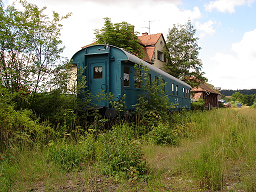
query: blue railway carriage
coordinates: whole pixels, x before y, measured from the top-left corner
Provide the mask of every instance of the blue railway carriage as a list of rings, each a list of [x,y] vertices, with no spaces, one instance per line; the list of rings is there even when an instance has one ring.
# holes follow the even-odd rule
[[[123,94],[126,94],[125,102],[127,110],[134,110],[140,89],[135,87],[135,82],[134,78],[135,72],[134,65],[141,63],[149,68],[149,73],[151,77],[151,81],[155,79],[155,77],[161,77],[166,83],[165,90],[170,102],[175,104],[175,110],[190,109],[191,105],[190,100],[190,94],[191,86],[142,60],[121,48],[109,45],[94,45],[82,49],[73,55],[72,60],[77,67],[78,74],[86,76],[87,84],[87,88],[92,95],[96,95],[102,92],[114,94],[114,98],[118,100],[122,99]],[[99,108],[104,108],[106,113],[112,110],[109,102],[104,100],[100,101],[94,101],[94,104]],[[78,81],[82,79],[79,77]]]

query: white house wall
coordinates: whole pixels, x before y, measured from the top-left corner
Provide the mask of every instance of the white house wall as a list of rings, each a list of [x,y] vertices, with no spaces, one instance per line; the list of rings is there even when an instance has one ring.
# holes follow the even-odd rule
[[[163,70],[164,62],[163,62],[159,60],[158,59],[157,51],[159,50],[159,51],[163,52],[164,46],[165,46],[165,42],[163,38],[163,36],[161,36],[155,45],[155,51],[154,66],[156,67]],[[162,41],[162,45],[161,43]]]

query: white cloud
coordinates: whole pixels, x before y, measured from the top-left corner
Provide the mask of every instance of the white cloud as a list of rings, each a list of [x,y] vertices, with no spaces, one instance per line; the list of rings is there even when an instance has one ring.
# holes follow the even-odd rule
[[[200,23],[202,22],[196,21],[195,26],[198,31],[201,31],[200,35],[200,39],[202,39],[206,34],[213,35],[215,33],[215,29],[213,27],[214,24],[216,24],[216,21],[214,21],[210,20],[202,24]]]
[[[220,53],[216,53],[212,59],[215,63],[216,66],[214,70],[207,73],[209,79],[214,79],[213,85],[220,86],[226,89],[249,89],[256,88],[256,46],[255,48],[256,40],[256,29],[255,30],[245,33],[241,41],[237,43],[232,44],[232,49],[235,53],[235,55],[226,54]]]
[[[214,9],[216,9],[220,12],[225,12],[234,13],[235,11],[235,6],[240,6],[246,3],[246,1],[244,0],[217,0],[215,1],[211,1],[209,4],[205,5],[205,9],[210,12]],[[249,5],[254,1],[256,0],[247,0],[247,4],[249,4]]]
[[[248,6],[251,6],[252,3],[256,1],[256,0],[248,0],[247,2]]]
[[[239,59],[247,60],[251,60],[255,62],[255,66],[256,64],[256,29],[253,31],[251,31],[244,34],[243,39],[239,42],[232,45],[232,50],[235,51],[238,56]]]
[[[103,17],[109,17],[113,23],[117,23],[125,21],[135,26],[135,30],[141,33],[148,31],[149,21],[153,21],[150,25],[150,30],[151,34],[156,33],[162,33],[166,35],[169,29],[175,24],[185,24],[189,19],[193,21],[201,17],[201,13],[198,7],[196,7],[192,10],[180,10],[176,5],[182,2],[179,0],[143,0],[138,3],[138,0],[112,0],[108,1],[104,0],[77,0],[71,2],[67,0],[28,0],[28,2],[33,3],[41,7],[46,6],[48,11],[45,13],[50,15],[52,10],[64,15],[69,12],[73,13],[71,17],[63,21],[63,29],[61,38],[66,48],[63,54],[69,58],[83,46],[90,44],[94,41],[94,29],[99,29],[103,27],[104,23]],[[15,0],[8,0],[11,1]]]

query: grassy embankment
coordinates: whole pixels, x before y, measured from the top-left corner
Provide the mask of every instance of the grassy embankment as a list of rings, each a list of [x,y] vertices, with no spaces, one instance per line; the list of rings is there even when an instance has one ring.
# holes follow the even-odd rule
[[[256,190],[256,119],[256,109],[222,109],[203,112],[192,112],[181,114],[176,114],[176,123],[172,129],[176,131],[179,138],[178,146],[158,145],[154,144],[146,137],[138,139],[133,136],[134,132],[124,125],[106,134],[102,134],[97,139],[90,136],[81,138],[77,141],[54,142],[44,147],[35,147],[31,149],[14,147],[8,150],[8,154],[2,155],[2,160],[0,166],[0,179],[1,191],[83,191],[198,191],[202,190],[221,191],[235,191],[239,190],[250,191]],[[119,165],[120,170],[115,169],[115,164]],[[144,158],[147,163],[144,167]]]

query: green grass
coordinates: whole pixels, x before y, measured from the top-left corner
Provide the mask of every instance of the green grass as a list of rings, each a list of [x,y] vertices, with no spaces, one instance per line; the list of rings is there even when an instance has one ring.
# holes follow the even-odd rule
[[[162,170],[160,181],[166,185],[170,185],[173,190],[190,190],[194,191],[201,190],[210,190],[214,191],[223,190],[238,190],[255,191],[255,169],[254,167],[256,156],[255,152],[256,148],[256,110],[248,109],[241,109],[237,110],[229,109],[223,109],[211,111],[191,113],[183,124],[177,125],[186,132],[185,136],[179,147],[145,146],[146,159],[150,162],[152,169],[157,170],[156,173]],[[166,181],[167,177],[172,179]]]
[[[26,191],[34,189],[50,190],[52,186],[56,184],[62,185],[65,181],[65,173],[59,169],[51,163],[47,161],[47,149],[35,148],[33,150],[29,150],[23,149],[23,150],[16,148],[14,148],[9,152],[13,154],[8,154],[8,159],[0,164],[1,169],[0,182],[1,187],[2,185],[1,191]]]
[[[90,136],[82,138],[77,142],[63,141],[63,143],[55,142],[51,145],[29,149],[11,148],[1,154],[0,169],[0,191],[28,191],[32,190],[51,191],[83,191],[202,191],[256,191],[256,185],[256,109],[247,108],[239,109],[223,109],[201,112],[187,112],[179,114],[173,114],[174,123],[162,124],[160,129],[153,135],[165,140],[168,129],[175,130],[175,136],[179,141],[179,145],[159,145],[146,139],[141,140],[137,137],[134,130],[125,125],[116,127],[111,131],[99,135],[95,140]],[[143,164],[145,159],[147,164]]]

